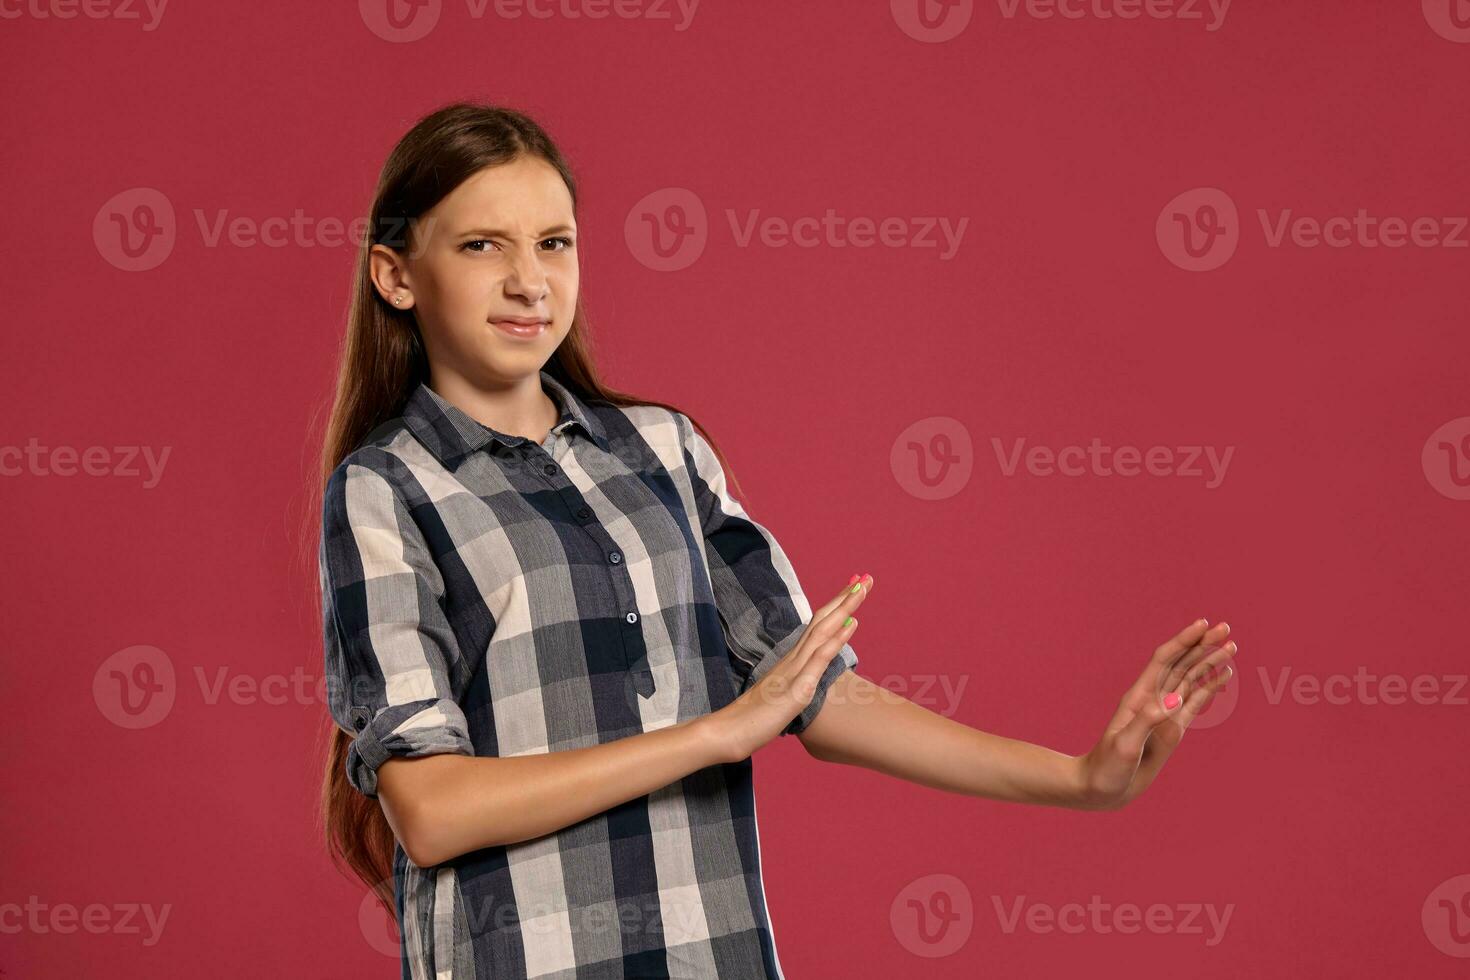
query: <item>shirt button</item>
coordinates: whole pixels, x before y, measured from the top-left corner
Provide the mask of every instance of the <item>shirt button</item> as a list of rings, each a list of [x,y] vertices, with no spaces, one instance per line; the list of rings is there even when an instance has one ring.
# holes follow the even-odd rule
[[[591,512],[589,508],[583,507],[576,510],[576,515],[579,519],[586,520],[591,516]]]
[[[625,618],[627,622],[631,624],[637,622],[638,618],[638,614],[635,612],[628,612]]]
[[[548,463],[543,466],[544,472],[548,475],[552,475],[556,473],[558,468],[555,464]]]
[[[616,564],[620,563],[622,559],[620,552],[615,550],[609,554],[609,559],[611,563]]]

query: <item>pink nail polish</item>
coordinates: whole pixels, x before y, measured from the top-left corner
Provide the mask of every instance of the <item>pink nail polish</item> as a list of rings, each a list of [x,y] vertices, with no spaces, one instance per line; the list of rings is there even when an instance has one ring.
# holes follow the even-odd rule
[[[1163,700],[1164,707],[1168,710],[1173,710],[1182,700],[1180,695],[1176,692],[1170,692]]]
[[[855,574],[849,579],[849,581],[846,585],[850,586],[856,583],[859,579],[859,575]]]

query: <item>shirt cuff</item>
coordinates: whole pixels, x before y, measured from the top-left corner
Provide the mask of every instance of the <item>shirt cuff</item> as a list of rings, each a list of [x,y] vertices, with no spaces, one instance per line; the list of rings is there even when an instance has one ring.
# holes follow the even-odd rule
[[[844,643],[838,653],[827,666],[820,678],[811,702],[799,713],[783,731],[781,735],[798,734],[805,730],[815,718],[825,702],[829,689],[843,671],[854,669],[858,663],[858,655],[849,643]],[[798,644],[807,624],[802,624],[765,654],[752,670],[745,686],[746,691],[756,683]]]
[[[411,758],[444,753],[474,755],[464,714],[458,703],[448,699],[435,700],[431,699],[385,706],[374,713],[368,706],[354,705],[349,708],[349,717],[356,734],[346,757],[347,780],[366,796],[377,797],[377,769],[394,756]]]

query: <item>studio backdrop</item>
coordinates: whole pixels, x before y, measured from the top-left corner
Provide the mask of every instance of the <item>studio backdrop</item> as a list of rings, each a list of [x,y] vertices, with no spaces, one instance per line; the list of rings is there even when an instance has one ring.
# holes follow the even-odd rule
[[[811,757],[793,737],[754,754],[763,883],[782,969],[791,978],[1462,976],[1470,961],[1470,851],[1463,832],[1470,711],[1465,629],[1470,533],[1470,197],[1470,7],[1462,0],[1261,3],[1247,0],[910,0],[768,4],[691,0],[369,0],[314,4],[4,0],[5,383],[0,472],[9,532],[3,576],[6,751],[0,764],[0,977],[397,977],[401,931],[373,893],[330,859],[319,814],[328,718],[318,571],[321,454],[369,205],[382,161],[415,119],[459,99],[516,108],[547,127],[577,176],[581,305],[605,381],[681,408],[717,435],[749,515],[778,536],[815,607],[861,572],[878,581],[853,641],[861,676],[948,720],[1078,757],[1090,751],[1154,648],[1196,617],[1229,622],[1239,643],[1231,674],[1145,796],[1109,812],[977,798]]]

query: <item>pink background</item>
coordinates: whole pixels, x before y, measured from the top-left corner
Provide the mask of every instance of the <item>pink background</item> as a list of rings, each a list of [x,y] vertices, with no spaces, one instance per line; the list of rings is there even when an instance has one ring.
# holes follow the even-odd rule
[[[762,749],[757,766],[766,890],[789,977],[1462,976],[1470,966],[1470,856],[1464,826],[1470,741],[1466,651],[1468,502],[1450,467],[1470,468],[1466,240],[1470,44],[1447,23],[1448,3],[1235,3],[1212,31],[1213,14],[1070,19],[995,3],[948,10],[948,40],[924,39],[912,3],[700,4],[692,19],[664,5],[592,20],[585,0],[517,19],[446,0],[420,40],[387,41],[371,29],[382,3],[174,3],[157,20],[40,17],[34,3],[6,22],[7,330],[4,447],[98,447],[122,471],[125,445],[170,452],[160,477],[60,475],[64,458],[6,469],[5,805],[0,808],[0,977],[397,976],[387,923],[328,862],[313,824],[325,710],[310,694],[322,668],[307,490],[349,295],[353,248],[308,234],[276,246],[207,235],[217,219],[349,221],[364,211],[383,156],[418,116],[453,98],[486,98],[532,112],[561,143],[580,177],[583,287],[608,382],[682,407],[709,425],[734,464],[751,513],[777,533],[818,603],[859,570],[878,580],[855,641],[863,673],[971,726],[1078,754],[1089,748],[1151,649],[1197,615],[1232,622],[1241,648],[1230,700],[1186,739],[1154,788],[1124,812],[1091,814],[964,798],[808,759],[794,738]],[[1004,472],[991,442],[1063,447],[1118,446],[1232,450],[1225,477]],[[1266,227],[1289,215],[1429,219],[1459,247],[1272,244]],[[1238,209],[1234,252],[1208,272],[1180,268],[1171,201],[1206,187]],[[141,644],[173,669],[172,702],[146,727],[126,728],[106,699],[109,657]],[[899,245],[740,243],[731,222],[823,216],[901,220]],[[702,204],[704,251],[680,269],[656,269],[636,229],[677,187]],[[1014,905],[1058,913],[1092,902],[1163,906],[1174,927],[1122,933],[1110,914],[1071,931],[1005,925]],[[1436,678],[1439,697],[1386,705],[1353,685],[1337,705],[1277,688],[1358,673]],[[111,215],[134,213],[142,189],[173,208],[143,270],[126,268]],[[958,473],[940,499],[926,499],[913,450],[947,433]],[[955,254],[905,241],[936,217],[969,222]],[[933,937],[907,900],[961,914]],[[1195,905],[1231,913],[1221,937],[1192,912]],[[152,945],[139,907],[169,914]],[[62,931],[91,904],[103,928]]]

